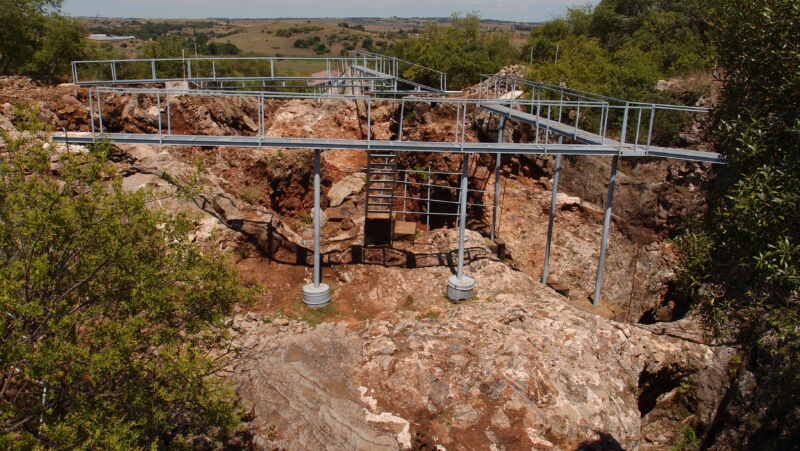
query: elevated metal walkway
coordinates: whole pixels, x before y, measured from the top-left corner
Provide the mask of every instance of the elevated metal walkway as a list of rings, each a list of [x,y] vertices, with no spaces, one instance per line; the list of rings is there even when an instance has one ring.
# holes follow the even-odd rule
[[[178,58],[124,59],[72,61],[71,66],[73,83],[83,86],[122,86],[184,82],[201,89],[214,88],[226,89],[269,88],[306,90],[311,89],[349,88],[372,92],[397,94],[416,93],[443,94],[446,90],[446,75],[439,71],[397,58],[364,51],[351,51],[349,56],[336,58],[330,57],[200,57]],[[434,74],[440,77],[440,83],[437,88],[405,79],[401,75],[404,69],[412,66],[419,72]],[[399,89],[405,85],[412,89]]]
[[[717,153],[677,148],[661,147],[648,144],[640,145],[636,143],[624,143],[550,119],[521,111],[507,106],[481,104],[480,108],[510,119],[531,125],[560,137],[566,138],[582,144],[607,146],[618,150],[620,155],[627,157],[632,156],[672,158],[693,161],[712,163],[725,163],[725,158]]]
[[[629,102],[558,86],[507,77],[492,77],[481,80],[478,98],[449,98],[430,94],[438,90],[432,86],[424,95],[397,98],[347,94],[335,89],[311,94],[279,92],[244,92],[96,87],[89,91],[91,132],[64,132],[54,134],[53,140],[60,143],[89,144],[103,140],[121,144],[130,143],[156,145],[231,147],[264,147],[298,149],[314,149],[314,244],[314,282],[306,287],[309,301],[320,305],[328,300],[320,280],[320,149],[347,149],[367,151],[369,155],[366,212],[367,219],[385,221],[383,229],[391,239],[395,194],[398,185],[396,152],[446,152],[462,154],[462,171],[459,192],[459,253],[457,274],[448,279],[448,289],[457,299],[470,298],[474,282],[463,273],[464,239],[467,207],[469,153],[490,153],[496,155],[494,205],[496,206],[503,154],[531,154],[554,155],[555,162],[549,226],[542,281],[546,283],[549,254],[553,229],[561,155],[591,155],[612,157],[594,296],[593,301],[599,303],[619,157],[658,157],[709,163],[726,163],[718,153],[653,145],[653,131],[658,123],[657,116],[665,111],[690,114],[705,114],[708,109]],[[266,100],[290,98],[303,99],[312,102],[328,99],[366,103],[367,132],[365,139],[345,139],[326,137],[301,138],[266,136]],[[246,98],[256,112],[258,129],[246,136],[214,135],[186,135],[175,133],[171,126],[170,96],[205,96]],[[451,141],[410,141],[402,139],[405,103],[455,104],[456,115]],[[109,132],[103,121],[104,96],[136,96],[140,106],[156,107],[155,133],[129,133]],[[374,59],[374,54],[364,54],[347,61],[354,86],[373,89],[368,83],[389,82],[379,87],[396,93],[402,59]],[[391,102],[399,103],[399,123],[397,140],[373,140],[371,110],[378,101],[382,107]],[[498,117],[498,142],[469,142],[463,133],[469,125],[467,116],[470,111],[482,110]],[[507,119],[533,125],[537,133],[532,143],[503,142],[503,129]],[[530,93],[530,98],[517,98],[518,87]],[[446,77],[441,73],[440,92],[446,92]],[[497,234],[493,218],[492,237]],[[586,130],[588,124],[598,132]],[[121,81],[115,73],[112,81]]]

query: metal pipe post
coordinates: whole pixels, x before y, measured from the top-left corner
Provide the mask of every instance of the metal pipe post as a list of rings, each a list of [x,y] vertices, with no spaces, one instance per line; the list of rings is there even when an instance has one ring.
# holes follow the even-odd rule
[[[594,305],[598,305],[603,282],[603,276],[604,266],[608,242],[608,236],[612,214],[613,199],[617,175],[618,156],[614,156],[612,160],[611,173],[608,185],[608,190],[606,202],[599,260],[598,264],[596,281],[593,299],[592,301]]]
[[[554,222],[556,207],[558,186],[561,169],[561,154],[557,154],[556,156],[553,174],[553,179],[549,217],[547,237],[543,267],[542,283],[546,285],[549,268],[549,262],[554,226]],[[559,143],[560,143],[564,140],[560,136]]]
[[[448,281],[447,295],[450,299],[456,301],[472,298],[475,284],[475,279],[464,275],[465,228],[468,191],[468,167],[469,161],[468,154],[464,153],[463,156],[461,184],[459,220],[458,251],[458,257],[457,274],[449,276]]]
[[[314,200],[313,215],[314,237],[314,267],[313,282],[315,287],[319,287],[321,280],[320,255],[320,226],[321,212],[320,210],[321,178],[320,174],[321,170],[321,149],[314,149],[314,191],[313,196]]]
[[[314,189],[313,223],[314,231],[313,276],[313,282],[305,285],[303,289],[304,295],[304,302],[311,307],[322,307],[327,305],[330,301],[330,291],[328,285],[321,283],[321,255],[320,251],[321,205],[320,197],[321,191],[321,149],[314,149],[314,173],[313,177]]]
[[[458,265],[457,274],[459,280],[462,280],[464,276],[463,272],[464,270],[464,254],[465,232],[466,215],[468,191],[468,174],[469,154],[463,154],[462,172],[461,181],[460,200],[459,233]]]
[[[495,176],[493,200],[492,223],[491,221],[490,237],[491,241],[494,241],[497,233],[496,227],[497,219],[497,211],[499,192],[499,188],[500,174],[502,162],[502,153],[496,153]],[[498,143],[503,143],[503,134],[505,123],[505,117],[501,116],[499,120],[498,135]]]

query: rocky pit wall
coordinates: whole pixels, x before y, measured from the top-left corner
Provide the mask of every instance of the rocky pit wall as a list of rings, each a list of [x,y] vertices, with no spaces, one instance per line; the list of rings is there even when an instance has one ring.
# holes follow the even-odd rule
[[[324,198],[323,254],[331,265],[322,274],[333,287],[333,309],[316,328],[301,314],[300,287],[310,280],[310,150],[178,148],[118,145],[112,156],[124,177],[125,189],[153,189],[163,193],[162,208],[194,212],[197,226],[195,238],[235,252],[243,279],[272,288],[250,311],[234,318],[234,327],[243,355],[232,370],[242,398],[255,411],[256,440],[263,448],[392,449],[411,447],[422,449],[573,449],[581,443],[618,443],[626,449],[667,449],[675,436],[688,425],[701,430],[711,420],[722,387],[729,350],[706,345],[691,319],[648,326],[626,325],[650,312],[654,319],[670,319],[671,312],[663,306],[676,258],[665,236],[676,216],[702,210],[698,187],[705,178],[700,167],[680,163],[647,162],[621,170],[601,309],[592,309],[587,299],[594,283],[608,163],[601,158],[565,159],[549,278],[570,288],[567,298],[539,284],[550,195],[551,157],[513,157],[504,165],[503,202],[500,235],[506,240],[510,259],[498,261],[479,233],[468,231],[468,272],[478,280],[476,299],[455,306],[444,299],[443,288],[454,259],[454,230],[421,232],[414,243],[398,242],[396,251],[355,251],[363,239],[363,199],[355,182],[330,199]],[[364,106],[351,102],[271,101],[266,126],[269,135],[359,138],[365,134]],[[73,86],[41,87],[23,78],[0,78],[0,127],[13,131],[11,103],[32,102],[40,106],[39,118],[54,129],[89,130],[86,91]],[[173,126],[185,133],[252,133],[255,108],[246,102],[205,101],[199,105],[190,95],[172,98]],[[148,132],[157,120],[151,98],[114,99],[103,106],[114,131]],[[455,110],[420,105],[405,126],[408,139],[452,139]],[[323,194],[350,176],[350,167],[366,165],[364,152],[323,151]],[[397,112],[385,104],[373,108],[373,137],[392,138]],[[423,162],[434,170],[460,171],[458,155],[401,156],[409,167]],[[492,188],[494,159],[485,156],[475,161],[471,188]],[[200,167],[200,193],[192,202],[174,197],[177,184],[188,183]],[[485,231],[488,210],[471,212],[468,227]],[[487,139],[478,125],[467,130],[467,140]],[[645,199],[652,210],[631,207],[634,199]],[[524,126],[508,134],[515,140],[525,140]]]
[[[333,303],[382,303],[380,312],[363,321],[326,322],[312,328],[306,323],[250,313],[235,317],[233,327],[243,355],[232,371],[241,395],[254,410],[257,443],[265,449],[451,449],[574,449],[581,444],[610,441],[625,449],[666,449],[683,427],[705,425],[713,417],[730,351],[701,344],[701,336],[691,323],[648,326],[625,325],[573,308],[562,296],[494,258],[470,262],[466,271],[479,281],[474,300],[455,305],[443,299],[439,288],[451,271],[445,266],[391,271],[375,267],[350,268],[350,284],[363,287],[361,293],[335,292]],[[439,230],[430,239],[415,245],[419,254],[456,246],[456,232]],[[479,247],[483,241],[477,233],[469,232],[469,247]],[[429,308],[425,314],[414,308]]]

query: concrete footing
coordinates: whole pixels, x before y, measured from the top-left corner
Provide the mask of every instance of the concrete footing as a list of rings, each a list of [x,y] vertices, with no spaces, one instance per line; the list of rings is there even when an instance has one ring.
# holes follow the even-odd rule
[[[460,280],[456,275],[452,275],[448,278],[447,295],[450,300],[456,301],[469,299],[473,297],[473,292],[475,285],[475,280],[468,276],[464,276]]]
[[[318,308],[327,306],[330,302],[330,289],[327,284],[321,283],[316,287],[314,283],[309,283],[303,287],[303,301],[310,307]]]

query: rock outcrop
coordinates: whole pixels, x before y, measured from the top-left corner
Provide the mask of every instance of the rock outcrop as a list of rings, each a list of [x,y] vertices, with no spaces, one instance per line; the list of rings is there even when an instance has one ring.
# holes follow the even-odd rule
[[[390,310],[374,319],[348,323],[324,323],[316,327],[275,317],[243,316],[233,323],[246,356],[233,370],[242,396],[254,408],[255,422],[263,446],[285,446],[289,449],[400,449],[441,446],[447,449],[572,449],[581,442],[596,440],[599,432],[610,436],[625,449],[663,449],[686,424],[701,425],[710,421],[716,406],[728,350],[703,344],[698,334],[688,336],[686,324],[676,330],[618,323],[573,308],[563,297],[501,262],[482,260],[469,264],[468,271],[479,282],[475,300],[455,305],[431,297],[429,314]],[[402,285],[410,288],[446,280],[447,268],[435,267],[404,271]],[[396,286],[396,280],[371,279],[379,292]],[[346,294],[334,294],[334,305],[349,302]],[[705,402],[687,402],[701,397]]]

